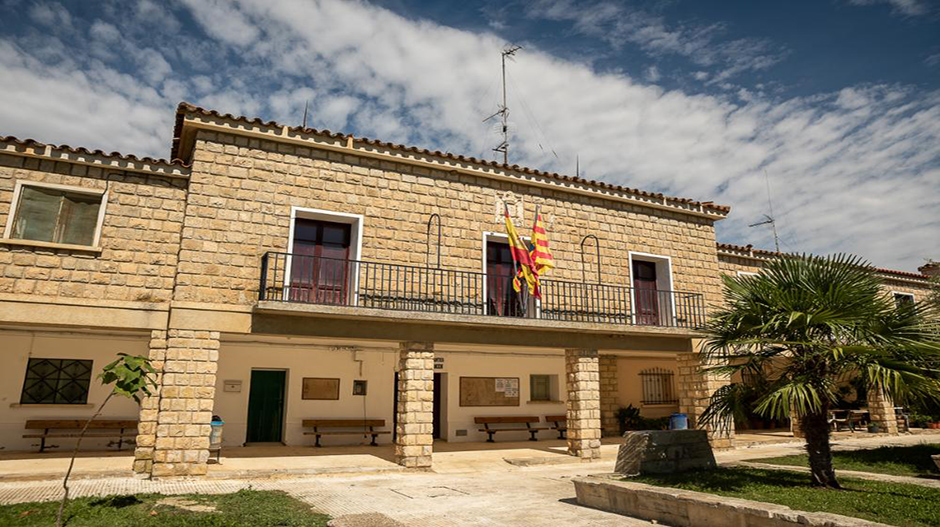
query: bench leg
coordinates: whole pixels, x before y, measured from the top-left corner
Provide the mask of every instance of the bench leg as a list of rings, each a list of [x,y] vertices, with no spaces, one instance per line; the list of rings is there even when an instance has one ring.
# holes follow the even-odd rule
[[[43,453],[45,449],[45,443],[46,439],[45,437],[41,437],[39,453]],[[48,433],[48,431],[47,431],[43,433],[45,434],[44,435]]]
[[[564,440],[565,439],[566,439],[564,430],[559,430],[559,435],[558,439]]]
[[[315,447],[321,447],[320,440],[321,435],[317,434],[315,436],[316,440],[315,441]]]
[[[536,430],[529,430],[530,435],[531,433],[530,441],[538,441],[536,435],[538,431]]]
[[[495,443],[494,438],[493,440],[494,434],[495,433],[491,431],[487,431],[488,437],[487,441],[485,442]]]
[[[378,434],[372,434],[372,440],[370,444],[372,446],[377,446],[377,442],[376,442]]]
[[[123,429],[120,429],[120,433],[119,440],[117,446],[118,451],[122,451],[123,441]]]

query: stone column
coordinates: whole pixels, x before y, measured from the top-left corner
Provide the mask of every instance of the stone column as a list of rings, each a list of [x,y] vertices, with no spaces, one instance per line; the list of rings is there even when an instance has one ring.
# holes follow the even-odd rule
[[[733,446],[734,431],[733,422],[729,419],[723,423],[706,425],[700,425],[697,420],[709,405],[711,395],[720,387],[729,384],[730,380],[716,375],[703,372],[699,353],[682,353],[677,356],[679,373],[678,378],[679,412],[687,414],[690,428],[699,428],[707,430],[711,446],[718,449],[729,448]]]
[[[868,391],[867,400],[871,422],[879,426],[881,432],[893,435],[899,435],[897,419],[893,401],[882,389],[873,387]]]
[[[151,395],[141,400],[139,415],[138,433],[136,438],[135,459],[133,466],[135,474],[148,478],[152,470],[156,433],[163,368],[166,355],[167,331],[152,331],[149,349],[149,357],[151,364],[157,372],[154,378],[155,386],[151,387]]]
[[[408,468],[430,468],[432,464],[433,422],[433,364],[434,360],[433,343],[423,342],[401,342],[400,347],[395,455],[397,463]]]
[[[135,462],[135,472],[156,477],[204,475],[207,471],[210,425],[214,400],[220,333],[213,331],[171,330],[166,333],[166,339],[162,341],[152,335],[151,346],[151,359],[163,355],[164,359],[154,363],[160,373],[157,393],[142,404],[140,419],[143,434],[139,436]]]
[[[600,458],[601,419],[600,406],[600,383],[598,350],[586,349],[565,349],[567,397],[567,436],[568,454],[580,457],[584,462]]]
[[[617,401],[618,391],[618,382],[617,357],[613,355],[601,355],[599,359],[600,401],[600,410],[602,430],[603,436],[607,437],[620,436],[620,429],[616,414],[618,407]]]

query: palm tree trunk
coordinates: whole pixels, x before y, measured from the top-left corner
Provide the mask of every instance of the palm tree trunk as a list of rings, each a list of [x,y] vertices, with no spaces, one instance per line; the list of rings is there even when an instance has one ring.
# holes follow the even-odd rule
[[[828,405],[824,405],[820,412],[803,416],[800,423],[805,439],[813,485],[838,489],[842,488],[836,478],[832,462],[832,454],[830,444],[830,433],[828,419]]]

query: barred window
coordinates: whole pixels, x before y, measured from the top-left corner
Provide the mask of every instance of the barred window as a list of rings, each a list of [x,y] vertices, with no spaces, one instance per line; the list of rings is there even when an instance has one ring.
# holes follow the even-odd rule
[[[642,391],[642,404],[676,404],[678,400],[676,393],[674,382],[674,372],[662,368],[650,368],[640,372]]]
[[[30,358],[28,364],[20,402],[24,404],[86,404],[87,400],[92,370],[93,360],[81,360]]]
[[[555,400],[554,394],[557,376],[551,375],[530,375],[530,401],[550,401]]]

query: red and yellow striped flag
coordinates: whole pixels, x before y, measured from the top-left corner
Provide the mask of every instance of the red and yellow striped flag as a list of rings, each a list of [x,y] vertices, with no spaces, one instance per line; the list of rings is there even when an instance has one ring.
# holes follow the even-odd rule
[[[540,297],[538,285],[538,277],[528,248],[515,229],[508,211],[508,206],[504,206],[506,231],[509,239],[510,252],[515,263],[519,266],[516,276],[513,277],[513,287],[516,292],[521,292],[522,288],[520,278],[524,278],[528,286],[529,291],[538,298]]]
[[[535,267],[536,273],[540,276],[549,270],[555,267],[554,260],[549,247],[549,242],[540,211],[537,209],[535,220],[533,226],[533,236],[532,234],[533,247],[531,253],[531,259]]]

